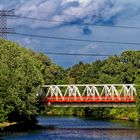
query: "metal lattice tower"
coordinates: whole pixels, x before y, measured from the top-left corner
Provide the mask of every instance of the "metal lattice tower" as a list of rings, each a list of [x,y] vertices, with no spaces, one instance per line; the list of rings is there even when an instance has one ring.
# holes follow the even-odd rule
[[[6,39],[7,38],[7,34],[12,33],[15,31],[11,28],[7,28],[7,17],[10,16],[14,16],[14,10],[6,11],[8,10],[0,10],[0,38]]]

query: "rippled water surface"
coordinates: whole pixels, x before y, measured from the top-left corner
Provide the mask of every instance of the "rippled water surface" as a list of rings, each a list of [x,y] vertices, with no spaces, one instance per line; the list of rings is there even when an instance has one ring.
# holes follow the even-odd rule
[[[8,136],[3,138],[5,140],[140,140],[140,127],[137,123],[125,121],[120,121],[102,120],[94,120],[85,118],[67,117],[39,117],[38,120],[39,120],[39,124],[44,126],[48,126],[48,128],[44,130],[32,131],[31,131],[27,133],[20,133]]]

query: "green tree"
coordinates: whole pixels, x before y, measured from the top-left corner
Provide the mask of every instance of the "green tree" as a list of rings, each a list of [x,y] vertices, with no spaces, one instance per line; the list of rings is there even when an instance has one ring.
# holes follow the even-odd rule
[[[1,121],[21,121],[28,120],[32,121],[35,120],[35,117],[37,113],[37,109],[36,104],[37,100],[36,99],[37,95],[41,89],[41,87],[43,83],[43,78],[42,74],[39,69],[41,65],[40,61],[34,58],[31,51],[21,47],[17,44],[13,42],[2,40],[0,40],[0,92],[0,101],[1,105],[0,109],[0,113],[3,112],[2,118]]]
[[[37,59],[37,60],[41,61],[41,69],[40,69],[43,76],[44,82],[44,84],[48,85],[53,84],[66,84],[67,82],[67,75],[65,70],[61,67],[53,63],[47,56],[42,53],[36,53],[35,56]]]
[[[68,69],[67,68],[68,76],[68,80],[70,84],[82,84],[83,81],[80,79],[84,79],[80,77],[84,77],[83,76],[90,66],[90,64],[84,64],[83,62],[79,62],[79,64],[77,64],[72,67]],[[86,81],[85,79],[84,83]]]

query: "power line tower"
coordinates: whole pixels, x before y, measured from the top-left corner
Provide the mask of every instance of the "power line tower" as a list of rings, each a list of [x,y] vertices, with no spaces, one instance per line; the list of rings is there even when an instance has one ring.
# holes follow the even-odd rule
[[[9,17],[14,16],[14,10],[6,11],[8,10],[0,10],[0,38],[6,39],[7,38],[7,34],[15,32],[13,31],[15,30],[11,28],[7,28],[7,17],[9,16],[11,16]]]

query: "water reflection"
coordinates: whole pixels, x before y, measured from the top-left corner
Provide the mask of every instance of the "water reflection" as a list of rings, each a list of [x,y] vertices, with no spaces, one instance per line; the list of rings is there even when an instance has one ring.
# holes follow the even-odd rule
[[[125,121],[118,121],[104,120],[102,121],[89,119],[85,118],[67,117],[40,117],[38,118],[40,126],[41,125],[48,126],[48,128],[44,130],[37,131],[33,131],[26,133],[18,134],[9,136],[4,138],[4,139],[9,140],[139,140],[140,138],[140,128],[138,124],[136,123]]]

